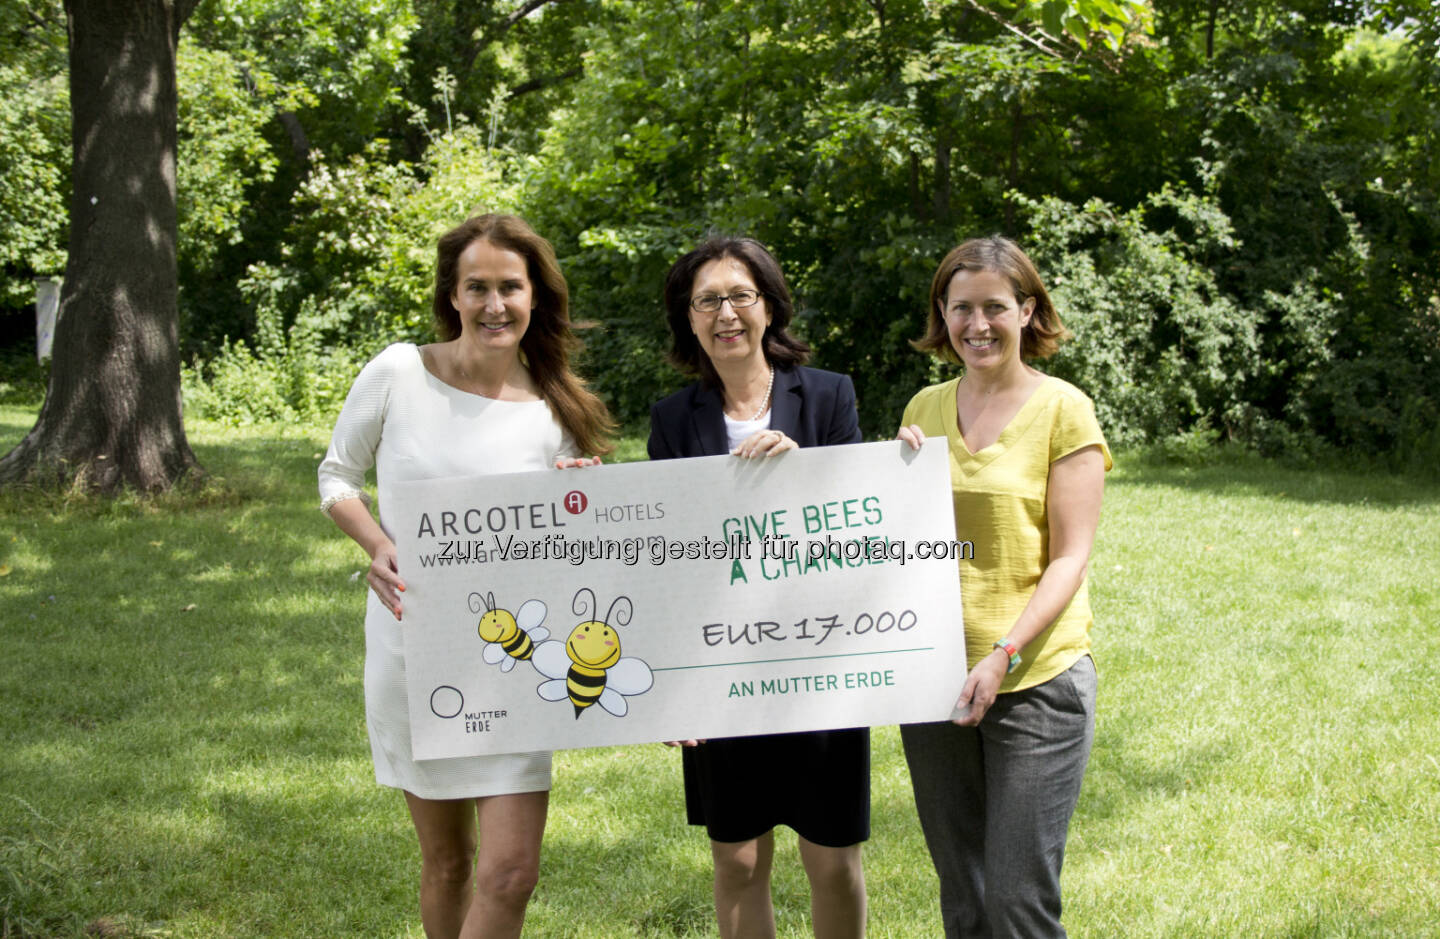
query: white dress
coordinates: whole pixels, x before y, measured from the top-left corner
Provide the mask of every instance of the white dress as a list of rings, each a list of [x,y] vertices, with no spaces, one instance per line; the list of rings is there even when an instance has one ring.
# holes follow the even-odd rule
[[[557,458],[577,455],[573,443],[544,401],[506,402],[464,392],[440,380],[425,368],[418,346],[402,342],[388,347],[364,367],[352,386],[335,427],[328,453],[318,469],[323,510],[346,498],[362,497],[366,470],[375,466],[382,528],[394,538],[386,510],[387,487],[397,481],[552,469]],[[548,790],[551,784],[551,753],[542,752],[417,761],[412,758],[401,625],[372,591],[367,589],[365,689],[367,723],[377,781],[432,800]]]

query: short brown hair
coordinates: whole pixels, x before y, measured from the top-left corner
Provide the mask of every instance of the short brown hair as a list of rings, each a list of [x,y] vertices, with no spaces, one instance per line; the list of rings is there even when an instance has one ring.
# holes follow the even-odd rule
[[[719,385],[719,378],[690,327],[689,313],[692,287],[699,269],[711,261],[730,258],[744,264],[765,301],[771,320],[762,337],[762,347],[767,363],[783,368],[804,364],[809,358],[810,346],[789,333],[788,326],[794,315],[793,300],[778,262],[759,241],[746,237],[716,236],[710,238],[674,263],[667,274],[664,291],[667,319],[672,335],[671,362],[688,374],[698,374],[707,384]]]
[[[961,362],[958,354],[952,346],[944,318],[944,307],[950,281],[960,271],[999,273],[1009,281],[1017,303],[1023,304],[1026,299],[1034,299],[1034,307],[1030,320],[1022,329],[1020,354],[1023,360],[1049,357],[1057,351],[1060,343],[1073,335],[1064,325],[1033,263],[1018,245],[1003,236],[992,236],[968,240],[951,250],[941,262],[932,280],[930,291],[926,335],[912,342],[912,346],[953,364]]]
[[[605,437],[615,426],[604,404],[571,369],[569,357],[579,349],[579,340],[574,336],[568,310],[568,287],[551,244],[519,216],[504,214],[477,214],[441,236],[437,245],[437,263],[432,307],[438,339],[449,342],[461,336],[459,314],[450,300],[457,286],[459,257],[471,243],[481,240],[524,257],[536,304],[520,345],[528,368],[548,404],[581,453],[600,455],[612,449]]]

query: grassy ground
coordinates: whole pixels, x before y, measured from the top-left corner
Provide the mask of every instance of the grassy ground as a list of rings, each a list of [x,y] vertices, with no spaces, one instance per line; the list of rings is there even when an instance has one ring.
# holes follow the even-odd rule
[[[0,935],[228,937],[421,936],[414,902],[418,853],[399,796],[374,785],[362,723],[360,554],[315,510],[314,473],[326,433],[292,426],[239,430],[198,423],[189,430],[200,459],[224,484],[185,506],[0,498]],[[1066,921],[1074,936],[1440,936],[1440,707],[1439,488],[1399,478],[1288,470],[1238,457],[1172,468],[1124,459],[1109,481],[1093,576],[1101,691],[1097,742],[1066,858]],[[655,746],[559,754],[543,867],[527,933],[546,938],[711,935],[706,841],[683,825],[677,757]],[[917,827],[895,728],[875,732],[873,837],[866,850],[873,937],[937,936],[933,877]],[[782,936],[807,936],[807,892],[788,838],[774,887]],[[0,453],[33,423],[33,409],[0,405]]]

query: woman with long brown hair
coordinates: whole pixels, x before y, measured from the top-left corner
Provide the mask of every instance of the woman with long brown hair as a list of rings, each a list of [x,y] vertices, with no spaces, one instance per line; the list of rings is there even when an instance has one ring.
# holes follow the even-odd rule
[[[421,914],[429,937],[519,936],[529,898],[536,882],[551,779],[550,752],[418,761],[411,757],[401,621],[404,583],[385,509],[387,488],[399,481],[519,472],[591,464],[609,449],[604,437],[612,426],[605,407],[570,370],[569,358],[575,346],[568,313],[568,290],[550,244],[515,215],[476,215],[439,238],[433,305],[438,343],[391,345],[365,366],[350,390],[319,473],[322,508],[369,555],[365,682],[367,722],[377,782],[403,791],[421,847]],[[372,516],[362,484],[373,465],[381,501],[379,522]]]

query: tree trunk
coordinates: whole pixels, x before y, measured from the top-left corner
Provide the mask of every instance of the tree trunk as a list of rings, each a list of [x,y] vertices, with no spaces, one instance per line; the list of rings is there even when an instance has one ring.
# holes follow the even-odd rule
[[[1219,0],[1209,0],[1206,28],[1206,62],[1213,60],[1214,52],[1214,41],[1217,22],[1217,12]]]
[[[177,145],[176,49],[180,27],[196,0],[66,0],[73,144],[73,163],[68,254],[46,399],[34,428],[0,463],[0,482],[72,485],[108,492],[126,485],[144,491],[164,490],[198,465],[186,439],[182,423],[178,343],[175,168]]]
[[[1011,131],[1007,185],[1010,191],[1018,190],[1020,170],[1019,158],[1023,123],[1022,92],[1017,88],[1012,102],[1011,119]],[[1005,234],[1014,237],[1016,225],[1014,200],[1007,197],[1005,201]]]
[[[949,125],[942,123],[938,129],[935,150],[935,173],[933,199],[934,218],[939,222],[944,223],[949,221],[952,195],[951,160],[953,150]]]

